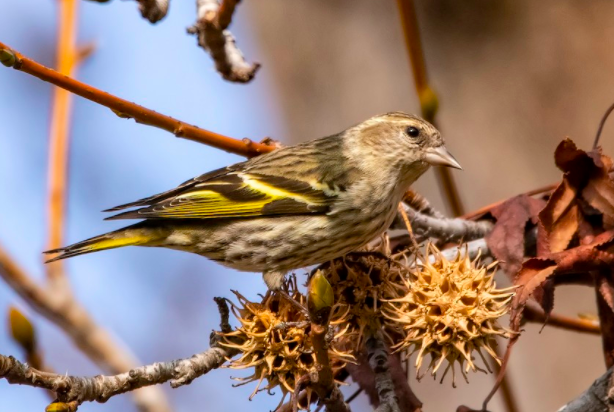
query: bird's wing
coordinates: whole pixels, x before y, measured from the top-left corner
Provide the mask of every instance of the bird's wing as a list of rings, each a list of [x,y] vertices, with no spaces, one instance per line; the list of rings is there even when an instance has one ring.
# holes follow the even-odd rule
[[[132,207],[146,206],[113,216],[107,219],[117,219],[198,218],[202,219],[213,218],[244,217],[297,214],[327,213],[338,193],[324,184],[320,189],[316,183],[308,183],[304,181],[279,175],[261,174],[250,168],[245,168],[242,163],[228,168],[220,169],[193,179],[167,192],[114,208],[109,211]]]

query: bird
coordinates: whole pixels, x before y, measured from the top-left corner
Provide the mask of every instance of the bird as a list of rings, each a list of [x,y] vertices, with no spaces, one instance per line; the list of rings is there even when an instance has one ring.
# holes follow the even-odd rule
[[[189,180],[171,190],[109,209],[104,212],[126,210],[105,220],[137,219],[141,222],[64,247],[43,252],[56,255],[49,262],[104,250],[128,246],[162,247],[195,253],[238,271],[261,272],[269,290],[280,290],[287,272],[326,262],[360,248],[384,232],[394,220],[399,203],[407,189],[432,165],[462,169],[460,165],[445,147],[441,134],[433,125],[417,116],[398,111],[372,117],[337,134],[278,149],[251,159],[206,173]]]

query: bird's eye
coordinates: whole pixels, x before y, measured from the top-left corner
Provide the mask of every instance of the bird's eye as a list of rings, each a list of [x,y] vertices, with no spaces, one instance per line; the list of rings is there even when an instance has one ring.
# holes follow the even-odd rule
[[[414,138],[418,137],[420,133],[420,131],[418,128],[411,126],[406,129],[406,134],[411,137]]]

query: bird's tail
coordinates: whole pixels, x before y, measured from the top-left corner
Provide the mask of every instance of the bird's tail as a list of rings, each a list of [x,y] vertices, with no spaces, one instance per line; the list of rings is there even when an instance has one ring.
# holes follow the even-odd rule
[[[76,256],[99,251],[127,246],[133,246],[137,245],[146,246],[154,245],[158,241],[165,237],[164,231],[151,229],[145,226],[144,222],[91,238],[66,247],[45,251],[44,254],[59,254],[45,262],[48,263]]]

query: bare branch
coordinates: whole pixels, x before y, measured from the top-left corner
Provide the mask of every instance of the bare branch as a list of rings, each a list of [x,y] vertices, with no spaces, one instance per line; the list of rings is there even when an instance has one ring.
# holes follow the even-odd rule
[[[557,327],[569,330],[597,335],[601,336],[601,328],[598,321],[594,321],[578,318],[573,318],[553,313],[546,315],[544,311],[538,303],[534,301],[528,301],[523,312],[523,318],[528,321],[538,323],[546,324],[549,326]]]
[[[410,219],[415,236],[419,239],[436,238],[446,243],[460,240],[467,241],[483,237],[492,230],[493,224],[488,221],[480,221],[476,222],[458,218],[435,218],[419,212],[404,204],[404,208]]]
[[[51,119],[49,131],[48,194],[48,217],[47,222],[48,228],[47,249],[55,249],[61,247],[63,242],[66,209],[66,194],[68,183],[68,161],[70,138],[70,124],[72,101],[72,95],[67,91],[58,87],[54,87],[51,108]],[[67,0],[58,2],[60,20],[58,26],[58,36],[56,55],[56,66],[59,73],[70,76],[74,73],[82,60],[76,43],[77,39],[78,0]],[[62,262],[58,261],[46,267],[48,284],[50,289],[59,294],[70,294],[70,287],[64,271]]]
[[[228,137],[214,132],[208,131],[159,113],[105,92],[61,74],[30,59],[0,42],[0,62],[4,65],[29,74],[60,87],[87,99],[109,108],[121,118],[132,118],[139,123],[157,127],[170,132],[176,136],[201,143],[242,156],[251,157],[274,150],[277,146],[258,143],[246,138],[240,140]]]
[[[102,369],[116,373],[120,373],[135,367],[136,362],[132,355],[114,341],[112,337],[94,321],[84,308],[72,298],[66,299],[66,295],[55,295],[37,285],[10,257],[0,246],[0,275],[8,284],[14,290],[39,313],[60,327],[87,356]],[[143,391],[134,392],[135,400],[140,409],[152,412],[164,412],[170,410],[166,400],[161,390],[153,387]],[[8,368],[5,357],[5,374],[12,368]],[[9,362],[9,366],[14,366],[13,362]]]
[[[368,356],[369,364],[375,375],[375,384],[379,399],[379,405],[375,412],[401,412],[399,406],[394,384],[389,368],[388,361],[388,353],[382,340],[379,337],[373,336],[367,340],[366,345]]]
[[[174,388],[191,383],[195,379],[214,369],[218,368],[230,357],[236,354],[236,350],[218,346],[217,341],[218,334],[213,331],[210,338],[211,344],[210,349],[186,359],[182,359],[169,362],[157,362],[153,364],[135,368],[123,373],[112,376],[77,377],[41,371],[20,362],[11,356],[7,357],[0,354],[0,377],[5,379],[12,384],[20,384],[47,389],[55,393],[58,401],[64,403],[72,403],[76,406],[84,402],[105,402],[113,396],[170,381],[170,385]],[[225,300],[221,298],[215,298],[221,317],[220,326],[222,330],[230,330],[229,319],[229,310]],[[166,410],[161,407],[156,410]]]
[[[558,412],[603,412],[611,410],[611,406],[614,401],[614,394],[610,393],[612,390],[612,367],[607,372],[595,381],[588,389],[573,400],[559,409]]]
[[[101,403],[116,395],[137,389],[170,381],[170,385],[174,388],[191,383],[195,379],[205,374],[211,370],[220,367],[231,354],[226,348],[214,347],[204,352],[194,355],[190,358],[168,362],[159,362],[149,365],[135,368],[127,372],[112,376],[77,377],[40,371],[20,362],[11,356],[7,357],[0,354],[0,377],[5,379],[12,384],[19,384],[42,388],[52,391],[56,394],[58,401],[66,403],[73,402],[81,403],[96,401]]]
[[[233,82],[246,83],[253,79],[260,66],[258,63],[248,64],[242,53],[238,48],[233,35],[225,28],[230,24],[232,14],[238,2],[237,0],[225,0],[221,6],[218,0],[197,0],[197,21],[192,27],[188,28],[188,33],[198,35],[198,45],[209,53],[214,60],[217,70],[225,79]]]

